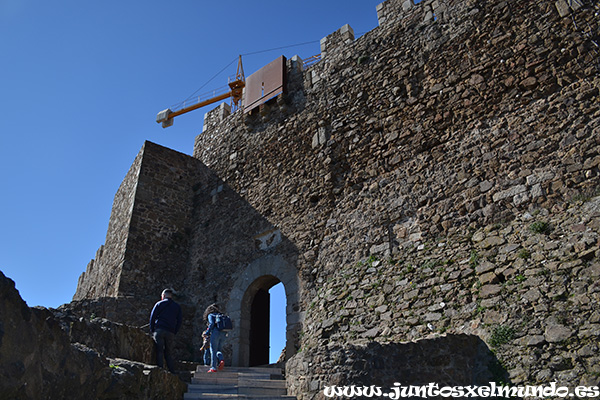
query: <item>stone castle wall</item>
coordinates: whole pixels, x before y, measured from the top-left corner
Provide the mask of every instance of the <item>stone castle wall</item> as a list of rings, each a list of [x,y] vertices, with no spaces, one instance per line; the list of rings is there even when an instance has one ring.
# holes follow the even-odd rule
[[[89,264],[86,272],[82,274],[74,300],[87,298],[116,297],[156,298],[166,285],[181,287],[186,274],[191,230],[191,221],[196,185],[212,174],[204,165],[193,158],[147,141],[138,155],[115,196],[106,242],[99,250],[96,259]],[[158,274],[146,274],[154,270]]]
[[[143,149],[144,154],[135,194],[135,203],[130,223],[128,243],[119,290],[119,294],[125,296],[149,296],[156,297],[166,286],[181,287],[188,272],[188,260],[192,225],[190,217],[195,205],[194,201],[198,183],[206,180],[212,173],[202,164],[188,156],[146,141]],[[147,274],[146,271],[155,271],[159,274]]]
[[[199,345],[204,307],[215,301],[227,306],[243,327],[232,336],[240,347],[228,350],[242,355],[248,292],[269,273],[295,289],[288,296],[288,319],[298,330],[288,331],[287,367],[291,392],[305,399],[317,397],[325,385],[358,382],[389,385],[401,370],[406,377],[406,359],[423,366],[411,375],[431,376],[453,369],[449,354],[475,345],[483,351],[465,353],[464,364],[477,366],[471,373],[449,377],[449,383],[470,384],[478,377],[517,384],[557,381],[570,385],[598,383],[598,256],[600,134],[598,3],[554,1],[511,2],[492,0],[410,2],[389,0],[377,7],[380,26],[355,40],[349,25],[322,39],[322,60],[304,70],[296,57],[288,60],[288,91],[251,115],[218,109],[207,115],[204,132],[196,137],[193,159],[156,146],[142,157],[153,167],[137,177],[144,195],[137,199],[127,232],[136,240],[121,254],[132,263],[112,264],[121,273],[119,291],[128,296],[163,290],[159,285],[177,285],[183,303],[193,315],[185,329],[185,341],[192,347]],[[102,296],[87,289],[104,280],[85,272],[76,296],[81,299]],[[165,261],[176,268],[160,280]],[[423,349],[452,349],[428,357]],[[106,256],[111,238],[107,237],[101,259]],[[288,276],[295,270],[297,282]]]
[[[136,326],[146,325],[150,310],[164,288],[175,288],[176,300],[182,305],[185,317],[181,333],[177,337],[178,343],[178,357],[185,360],[197,360],[202,342],[202,332],[207,327],[202,314],[208,305],[216,303],[237,317],[238,321],[244,320],[241,300],[252,281],[245,282],[246,276],[254,276],[256,271],[264,269],[265,255],[278,258],[277,266],[269,271],[276,279],[288,283],[289,299],[297,298],[297,286],[294,269],[293,278],[288,270],[296,265],[297,251],[294,246],[265,216],[260,214],[202,163],[198,159],[146,141],[115,197],[107,240],[81,277],[71,308],[80,315],[93,315]],[[229,307],[231,292],[237,293],[240,301]],[[292,316],[289,321],[291,330],[299,319]],[[290,331],[290,340],[294,340],[296,333]],[[290,308],[298,307],[291,301]],[[237,327],[248,330],[248,326]]]
[[[552,2],[524,6],[522,18],[509,9],[480,10],[473,5],[471,21],[483,16],[491,32],[465,32],[451,42],[438,24],[413,26],[411,31],[395,33],[377,27],[350,46],[340,47],[337,58],[325,59],[306,72],[303,103],[287,115],[275,112],[245,125],[234,115],[218,127],[197,137],[195,156],[216,171],[241,194],[262,210],[261,198],[282,215],[304,216],[303,209],[331,211],[341,202],[359,201],[383,188],[398,195],[377,195],[394,201],[378,204],[391,215],[384,217],[399,235],[406,229],[413,241],[471,223],[475,225],[505,218],[530,205],[541,205],[549,199],[562,201],[593,188],[597,182],[594,124],[588,125],[579,134],[576,128],[594,117],[598,89],[595,83],[594,46],[581,32],[569,32],[577,25],[560,19]],[[381,232],[372,245],[384,245],[387,233]],[[316,136],[327,138],[328,142],[312,147]],[[384,218],[380,213],[370,212],[369,222]],[[286,172],[286,181],[276,185],[280,172]],[[546,26],[534,26],[543,15]],[[526,25],[508,25],[513,18]],[[289,225],[307,226],[300,219]]]
[[[558,379],[571,384],[595,382],[596,372],[590,372],[598,361],[593,355],[596,325],[598,213],[579,208],[577,200],[598,194],[600,127],[597,3],[590,3],[561,12],[562,2],[546,1],[512,3],[499,1],[423,2],[413,7],[392,0],[380,6],[380,26],[349,44],[347,27],[325,38],[326,57],[294,79],[286,102],[271,103],[258,117],[235,114],[213,125],[196,138],[195,154],[260,213],[266,215],[298,249],[298,271],[303,287],[304,326],[300,354],[287,365],[293,392],[314,395],[330,381],[332,368],[343,374],[353,369],[361,356],[342,364],[330,352],[331,348],[424,339],[443,334],[468,333],[494,343],[499,332],[510,332],[497,361],[514,385]],[[554,229],[549,236],[531,230],[548,223]],[[378,356],[364,351],[362,358],[374,364]]]
[[[134,205],[135,193],[135,188],[141,165],[141,153],[138,154],[115,195],[107,232],[105,244],[98,249],[95,259],[91,260],[86,269],[79,278],[77,289],[73,299],[78,300],[85,298],[107,297],[116,296],[118,292],[118,284],[123,264],[123,260],[129,233],[129,224]]]

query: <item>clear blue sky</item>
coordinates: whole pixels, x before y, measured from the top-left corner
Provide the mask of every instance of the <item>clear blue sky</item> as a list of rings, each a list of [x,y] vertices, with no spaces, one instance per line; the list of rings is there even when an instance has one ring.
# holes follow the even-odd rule
[[[226,1],[184,0],[171,2],[151,0],[94,2],[69,0],[47,1],[19,0],[0,0],[0,110],[2,114],[0,156],[0,180],[2,187],[0,198],[0,270],[13,280],[28,305],[54,307],[70,302],[76,288],[78,278],[105,238],[114,195],[144,141],[149,140],[187,154],[192,154],[194,138],[202,129],[204,114],[211,106],[177,118],[173,127],[163,129],[154,121],[157,112],[183,100],[203,86],[201,93],[224,86],[237,69],[235,61],[220,75],[214,76],[242,53],[246,77],[280,55],[307,57],[320,53],[319,40],[348,23],[358,36],[377,27],[376,5],[384,0]],[[267,53],[262,50],[287,47]],[[286,47],[307,42],[311,44]]]

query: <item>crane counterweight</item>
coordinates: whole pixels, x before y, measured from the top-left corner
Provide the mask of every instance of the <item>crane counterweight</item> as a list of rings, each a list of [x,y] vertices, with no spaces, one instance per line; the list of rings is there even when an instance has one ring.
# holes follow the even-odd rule
[[[173,119],[168,116],[172,113],[172,109],[167,109],[158,113],[156,118],[156,122],[158,123],[162,123],[163,128],[165,128],[172,125],[173,123]]]

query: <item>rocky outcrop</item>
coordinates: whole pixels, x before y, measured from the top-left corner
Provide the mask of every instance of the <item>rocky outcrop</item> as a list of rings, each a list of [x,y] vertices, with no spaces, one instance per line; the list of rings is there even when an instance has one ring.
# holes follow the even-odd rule
[[[155,360],[154,343],[150,336],[144,331],[139,328],[111,321],[105,318],[99,318],[95,316],[79,317],[72,313],[68,304],[62,306],[57,310],[51,310],[72,343],[79,343],[92,348],[107,357],[118,358],[150,364]]]
[[[43,308],[29,308],[21,298],[13,282],[0,271],[0,400],[23,400],[89,398],[98,399],[173,399],[182,398],[187,386],[178,377],[153,366],[138,362],[115,358],[108,358],[95,349],[84,344],[71,342],[69,335],[63,328],[65,321],[57,318],[50,310]],[[82,328],[88,324],[75,322],[71,327],[71,339],[91,338],[91,333],[84,333]],[[98,343],[98,338],[87,340],[88,344]],[[103,327],[99,325],[91,330],[96,332]]]
[[[360,345],[326,345],[327,351],[320,351],[316,354],[302,352],[286,363],[286,373],[292,375],[295,379],[288,379],[288,392],[295,394],[315,393],[315,398],[325,399],[323,391],[326,386],[377,386],[389,393],[396,383],[415,385],[425,385],[434,382],[440,386],[456,386],[485,385],[492,381],[507,382],[507,375],[496,358],[481,339],[475,335],[448,335],[412,342],[382,344],[374,341]],[[327,377],[323,382],[314,378],[315,376]]]

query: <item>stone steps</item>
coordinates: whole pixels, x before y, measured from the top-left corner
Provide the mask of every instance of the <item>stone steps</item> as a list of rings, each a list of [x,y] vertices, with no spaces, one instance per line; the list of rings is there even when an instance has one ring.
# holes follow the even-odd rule
[[[296,397],[287,395],[286,383],[283,378],[281,368],[259,367],[242,368],[238,367],[226,367],[224,371],[213,373],[207,373],[208,367],[199,366],[193,375],[187,391],[184,396],[184,400],[237,399],[283,400],[296,400]]]

